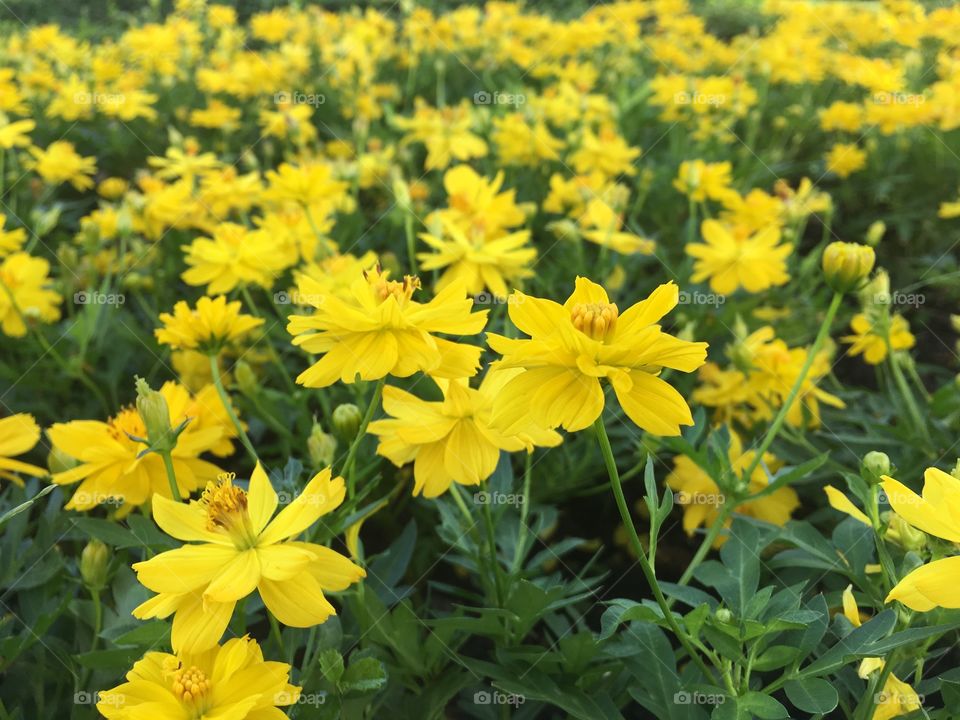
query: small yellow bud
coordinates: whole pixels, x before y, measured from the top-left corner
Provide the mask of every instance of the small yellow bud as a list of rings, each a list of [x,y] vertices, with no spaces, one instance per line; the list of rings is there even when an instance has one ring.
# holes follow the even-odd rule
[[[876,221],[871,224],[867,231],[865,238],[867,244],[872,247],[876,247],[883,237],[887,230],[885,223],[881,221]]]
[[[873,268],[875,261],[875,254],[873,248],[855,243],[838,242],[829,243],[822,255],[822,267],[828,285],[837,292],[845,293],[855,289],[865,280]]]
[[[86,587],[95,591],[103,589],[106,585],[108,567],[110,559],[110,550],[103,542],[94,539],[87,544],[81,553],[80,566],[81,577]]]
[[[315,423],[307,440],[307,444],[308,454],[314,467],[321,468],[330,466],[334,458],[337,445],[337,441],[332,435],[325,433],[319,423]]]
[[[887,454],[880,451],[869,451],[863,458],[861,465],[864,477],[868,482],[879,483],[882,476],[891,474],[891,463]]]

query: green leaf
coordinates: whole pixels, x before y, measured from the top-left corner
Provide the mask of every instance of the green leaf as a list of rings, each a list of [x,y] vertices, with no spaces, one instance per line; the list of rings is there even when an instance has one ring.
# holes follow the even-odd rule
[[[798,648],[786,645],[773,645],[761,653],[756,659],[753,664],[753,669],[760,671],[767,671],[787,666],[799,653]]]
[[[778,720],[789,717],[789,713],[781,703],[771,696],[758,692],[751,691],[740,697],[737,700],[738,709],[748,712],[751,716],[765,720]]]
[[[663,620],[658,610],[646,605],[625,599],[618,599],[611,602],[610,606],[603,614],[601,618],[601,632],[598,639],[604,640],[612,636],[617,629],[619,625],[633,621],[641,621],[655,623]]]
[[[821,678],[806,678],[790,681],[784,687],[785,693],[792,704],[799,710],[813,714],[825,714],[831,712],[837,707],[839,699],[837,691],[831,683]]]
[[[799,678],[812,677],[823,675],[847,664],[852,661],[869,655],[869,646],[892,631],[896,623],[896,612],[891,609],[883,611],[866,623],[855,629],[800,672]]]
[[[386,670],[382,662],[372,657],[365,657],[351,661],[337,686],[343,693],[350,692],[364,693],[378,690],[386,684],[387,678]]]
[[[327,649],[320,654],[318,661],[323,677],[332,684],[337,685],[344,673],[344,662],[340,652],[334,649]]]
[[[58,486],[51,484],[40,490],[35,496],[11,509],[5,513],[0,517],[0,527],[17,515],[29,509],[35,502],[51,492]]]

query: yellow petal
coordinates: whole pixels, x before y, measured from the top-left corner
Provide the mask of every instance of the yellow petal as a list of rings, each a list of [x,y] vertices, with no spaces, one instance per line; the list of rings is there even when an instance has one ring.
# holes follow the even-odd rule
[[[144,562],[135,563],[132,567],[137,574],[139,582],[154,592],[185,593],[207,584],[238,554],[236,548],[208,544],[206,545],[189,545],[162,553]]]
[[[926,611],[939,607],[955,609],[960,607],[960,583],[956,582],[960,574],[960,555],[933,561],[911,572],[894,587],[886,598],[886,603],[896,599],[913,610]]]
[[[830,506],[839,511],[844,513],[866,525],[871,526],[869,518],[847,498],[847,496],[835,488],[829,485],[824,487]]]
[[[274,581],[262,579],[259,585],[259,590],[264,603],[269,611],[283,624],[292,627],[309,627],[322,623],[331,615],[335,614],[335,609],[326,599],[318,582],[311,574],[302,573],[284,581]]]
[[[327,468],[316,474],[300,494],[269,523],[260,536],[259,546],[272,544],[297,535],[313,525],[319,517],[333,510],[341,504],[345,495],[344,481],[342,477],[331,478],[331,469]]]
[[[271,484],[268,477],[261,464],[258,461],[250,479],[248,497],[248,512],[253,525],[254,533],[259,534],[269,522],[278,505],[278,497]]]
[[[229,602],[238,600],[250,594],[258,584],[261,576],[261,572],[258,551],[254,549],[249,549],[238,553],[230,560],[213,579],[208,586],[203,595],[205,601],[222,602]]]
[[[161,529],[169,535],[179,540],[223,544],[229,544],[229,538],[224,534],[211,531],[207,529],[207,513],[198,502],[192,502],[188,504],[171,500],[156,494],[153,499],[152,507],[154,519]]]

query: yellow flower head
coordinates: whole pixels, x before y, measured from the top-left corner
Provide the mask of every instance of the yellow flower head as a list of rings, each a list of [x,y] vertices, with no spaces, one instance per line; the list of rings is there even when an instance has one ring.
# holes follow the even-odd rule
[[[183,248],[186,252],[185,261],[189,267],[182,275],[183,280],[190,285],[207,285],[207,292],[211,294],[227,293],[239,286],[254,284],[266,288],[271,288],[277,277],[287,264],[282,254],[278,253],[273,239],[263,231],[252,231],[242,225],[228,222],[217,225],[211,238],[199,238]]]
[[[881,313],[872,322],[868,314],[858,313],[851,321],[851,328],[854,334],[843,337],[842,341],[850,344],[849,354],[854,357],[862,354],[864,359],[868,364],[877,365],[885,360],[889,351],[906,350],[915,345],[915,339],[905,318],[898,314],[889,317]]]
[[[173,314],[161,313],[159,317],[164,326],[155,330],[155,335],[159,343],[169,345],[174,349],[189,350],[196,350],[209,354],[218,352],[223,346],[235,343],[251,331],[264,323],[263,319],[241,313],[241,301],[228,302],[224,295],[212,299],[205,296],[198,300],[195,309],[191,309],[186,301],[179,301],[174,307]]]
[[[440,291],[428,303],[420,303],[412,298],[420,286],[419,278],[407,276],[401,281],[390,280],[387,273],[376,268],[355,277],[348,295],[340,296],[328,293],[320,284],[306,276],[300,278],[299,299],[316,309],[313,315],[292,315],[287,330],[294,336],[293,343],[309,352],[324,356],[298,376],[297,382],[308,387],[325,387],[337,381],[352,383],[358,377],[363,380],[373,380],[389,375],[407,377],[419,371],[447,378],[472,376],[479,367],[480,348],[440,338],[434,334],[472,335],[481,332],[486,322],[487,310],[471,313],[472,302],[461,285],[451,284]]]
[[[145,422],[134,406],[122,409],[106,422],[91,420],[77,420],[52,425],[47,432],[53,448],[78,462],[75,467],[52,474],[53,482],[63,485],[81,482],[66,508],[87,512],[100,504],[121,505],[125,513],[157,496],[171,497],[171,490],[162,458],[156,453],[145,453],[147,433]],[[175,428],[188,420],[171,454],[179,491],[185,497],[219,475],[220,468],[199,456],[218,447],[232,436],[225,423],[216,421],[224,412],[218,394],[206,392],[202,399],[210,408],[201,410],[196,406],[200,395],[193,397],[183,386],[167,381],[160,390],[169,410],[169,425]],[[210,415],[205,422],[193,422],[202,413]]]
[[[473,158],[486,156],[488,150],[486,142],[472,132],[472,126],[474,121],[470,106],[465,101],[457,106],[450,106],[440,109],[433,108],[418,100],[413,118],[395,118],[394,122],[397,127],[407,133],[402,140],[402,144],[415,143],[425,144],[427,151],[425,170],[445,169],[454,160],[465,161]]]
[[[44,150],[37,148],[29,148],[35,160],[34,170],[46,181],[54,185],[70,182],[76,189],[81,191],[91,188],[94,184],[91,177],[96,171],[95,159],[91,157],[81,157],[76,151],[73,144],[67,141],[56,141]]]
[[[515,291],[508,306],[511,321],[531,339],[514,339],[488,333],[489,346],[504,356],[494,367],[521,368],[525,371],[509,381],[500,394],[494,413],[494,425],[509,433],[525,422],[529,414],[537,424],[577,431],[587,427],[600,416],[605,402],[600,379],[608,379],[627,416],[642,429],[659,435],[678,435],[682,424],[692,425],[690,410],[682,396],[658,375],[664,367],[690,373],[705,362],[707,343],[682,341],[662,331],[658,321],[677,304],[680,295],[674,283],[661,284],[649,297],[621,313],[601,286],[579,276],[574,291],[563,305]]]
[[[837,292],[847,292],[854,289],[865,280],[873,268],[875,261],[875,253],[872,247],[855,243],[836,241],[831,243],[824,249],[822,257],[822,268],[829,286]]]
[[[674,188],[686,195],[693,201],[700,202],[711,200],[724,202],[737,193],[731,188],[732,176],[732,166],[730,162],[708,163],[701,160],[682,161],[678,173],[673,182]]]
[[[323,516],[337,508],[346,496],[343,478],[333,478],[329,468],[320,472],[274,517],[280,500],[262,467],[258,463],[249,481],[249,491],[234,485],[230,474],[209,482],[201,498],[184,505],[162,497],[154,498],[153,512],[156,522],[166,533],[189,544],[132,565],[142,585],[159,594],[133,610],[138,619],[173,616],[172,645],[177,652],[200,652],[215,645],[225,631],[237,602],[257,589],[267,609],[283,624],[295,627],[308,627],[322,623],[336,611],[324,596],[324,591],[342,591],[365,576],[365,571],[335,551],[313,543],[293,540]]]
[[[151,651],[133,665],[123,684],[99,694],[97,709],[108,720],[145,720],[155,718],[170,720],[193,720],[199,718],[220,718],[230,720],[259,717],[265,718],[287,717],[276,707],[294,705],[300,696],[300,688],[289,684],[290,665],[281,662],[265,661],[257,641],[245,636],[227,641],[224,645],[212,647],[204,652],[172,654]]]
[[[855,144],[845,143],[837,143],[831,147],[825,158],[827,171],[832,172],[841,178],[846,178],[851,174],[860,170],[866,166],[867,158],[867,153]]]
[[[24,454],[34,448],[40,437],[40,429],[32,415],[24,413],[20,413],[0,419],[0,477],[11,481],[18,485],[23,486],[23,481],[14,473],[21,473],[35,477],[43,477],[47,475],[47,471],[43,468],[14,459],[15,456]]]
[[[780,243],[780,230],[775,226],[770,226],[754,234],[745,235],[736,228],[711,219],[703,221],[701,231],[705,242],[686,245],[686,253],[695,258],[692,282],[709,280],[711,289],[720,294],[731,294],[741,287],[752,293],[761,292],[775,286],[784,285],[790,278],[785,262],[792,251],[792,245]]]
[[[6,220],[6,215],[0,212],[0,257],[19,251],[23,245],[26,239],[26,232],[24,228],[17,228],[10,230],[5,230]]]
[[[59,306],[62,300],[61,295],[50,288],[49,263],[46,259],[33,257],[25,252],[14,252],[6,257],[0,265],[0,329],[6,335],[12,337],[23,337],[27,332],[27,322],[39,321],[45,323],[55,323],[60,317]]]
[[[529,418],[510,434],[499,431],[490,424],[494,403],[505,383],[523,371],[519,370],[489,371],[477,389],[470,388],[467,380],[454,380],[440,383],[445,400],[437,402],[424,401],[405,391],[389,386],[384,389],[383,407],[392,418],[374,421],[367,431],[380,437],[377,451],[398,466],[414,461],[414,496],[422,493],[427,497],[436,497],[448,489],[453,481],[463,485],[477,485],[492,474],[500,457],[500,451],[515,452],[524,449],[531,451],[535,445],[553,447],[561,442],[561,437],[553,431],[537,425]]]

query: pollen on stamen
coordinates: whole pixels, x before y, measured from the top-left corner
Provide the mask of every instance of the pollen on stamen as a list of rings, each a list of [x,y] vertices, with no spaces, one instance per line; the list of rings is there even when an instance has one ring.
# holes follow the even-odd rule
[[[615,303],[578,303],[571,310],[571,321],[575,328],[595,340],[605,340],[614,332],[618,316],[618,309]]]

